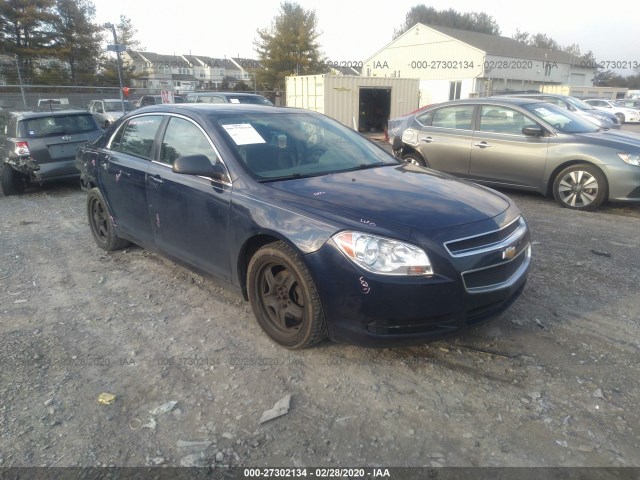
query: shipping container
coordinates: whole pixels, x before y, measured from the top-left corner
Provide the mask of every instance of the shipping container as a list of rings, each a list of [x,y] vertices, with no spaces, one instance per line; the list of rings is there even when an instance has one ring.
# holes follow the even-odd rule
[[[291,76],[286,78],[286,106],[312,110],[324,114],[337,120],[347,126],[361,132],[383,132],[388,120],[415,111],[419,106],[419,79],[384,77],[372,77],[325,75],[309,75],[307,76]]]

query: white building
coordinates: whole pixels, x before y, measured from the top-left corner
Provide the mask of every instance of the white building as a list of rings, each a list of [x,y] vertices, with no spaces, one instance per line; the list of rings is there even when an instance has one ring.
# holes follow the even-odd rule
[[[438,26],[416,25],[366,60],[362,74],[368,76],[420,78],[421,105],[468,97],[483,96],[505,91],[539,90],[544,85],[592,86],[595,70],[589,67],[583,59],[565,52],[528,46],[510,38]]]

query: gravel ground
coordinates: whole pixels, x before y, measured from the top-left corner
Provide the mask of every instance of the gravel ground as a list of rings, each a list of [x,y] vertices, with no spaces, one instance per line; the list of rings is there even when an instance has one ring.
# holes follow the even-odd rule
[[[0,197],[0,466],[143,466],[148,465],[331,466],[640,466],[639,414],[640,318],[640,207],[608,206],[591,214],[559,209],[551,199],[507,191],[521,208],[532,229],[534,256],[529,282],[523,296],[501,317],[456,337],[412,348],[368,349],[329,343],[301,352],[289,352],[275,345],[261,332],[247,303],[209,278],[203,278],[159,256],[136,247],[108,254],[95,247],[85,218],[85,194],[76,185],[60,184],[37,189],[21,197]],[[261,415],[290,394],[289,413],[260,425]],[[111,405],[97,402],[101,392],[116,395]]]

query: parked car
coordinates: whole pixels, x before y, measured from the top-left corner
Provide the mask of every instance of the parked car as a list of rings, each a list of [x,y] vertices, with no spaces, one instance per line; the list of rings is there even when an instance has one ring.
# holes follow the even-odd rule
[[[100,140],[79,150],[76,161],[88,193],[87,212],[91,231],[98,246],[109,252],[131,242],[156,251],[230,283],[250,301],[260,326],[276,343],[292,349],[310,346],[328,337],[336,341],[373,345],[417,343],[473,325],[502,312],[523,290],[531,258],[530,236],[526,222],[512,201],[500,193],[431,170],[401,162],[386,151],[336,121],[312,111],[253,105],[159,105],[134,111],[113,125]]]
[[[44,107],[30,111],[0,111],[0,184],[5,195],[23,194],[27,183],[40,184],[51,181],[79,177],[79,172],[75,166],[75,154],[80,146],[99,137],[101,130],[90,113],[85,110]]]
[[[619,99],[621,100],[616,100],[615,103],[617,105],[640,110],[640,100],[634,99]]]
[[[546,195],[552,194],[560,206],[583,210],[594,210],[606,200],[625,202],[640,202],[640,135],[618,130],[603,130],[579,116],[553,104],[517,97],[491,97],[447,102],[432,107],[414,117],[402,133],[400,148],[395,148],[395,153],[407,161],[460,176],[485,185],[536,191]]]
[[[151,105],[162,104],[163,102],[161,95],[144,95],[134,102],[134,107],[138,108]]]
[[[92,113],[97,122],[102,128],[106,128],[116,120],[128,112],[132,111],[135,107],[130,101],[126,100],[124,102],[124,112],[123,109],[123,102],[119,99],[100,99],[98,100],[92,100],[88,106],[88,111]]]
[[[518,94],[514,96],[525,98],[529,98],[554,104],[586,119],[601,128],[616,129],[620,129],[621,125],[619,120],[614,114],[600,110],[574,97],[566,95],[556,94],[538,93],[540,94]]]
[[[261,95],[249,93],[227,92],[194,92],[192,93],[188,93],[185,99],[185,103],[226,103],[245,104],[268,105],[273,105],[271,101],[265,97]]]
[[[638,110],[621,106],[610,100],[604,99],[586,99],[584,102],[600,110],[603,110],[613,114],[617,117],[621,124],[626,122],[629,123],[636,123],[640,122],[640,111]]]

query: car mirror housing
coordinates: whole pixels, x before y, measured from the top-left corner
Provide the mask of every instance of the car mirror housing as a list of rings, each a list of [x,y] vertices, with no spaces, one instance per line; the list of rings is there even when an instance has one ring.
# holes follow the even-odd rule
[[[222,164],[218,162],[214,165],[212,165],[208,157],[201,154],[194,155],[187,155],[178,157],[175,161],[172,168],[173,172],[182,174],[211,177],[217,180],[222,180],[226,178],[226,172]]]
[[[541,136],[545,133],[542,127],[538,125],[533,126],[529,125],[531,126],[526,126],[522,128],[522,132],[524,135],[531,136]]]

